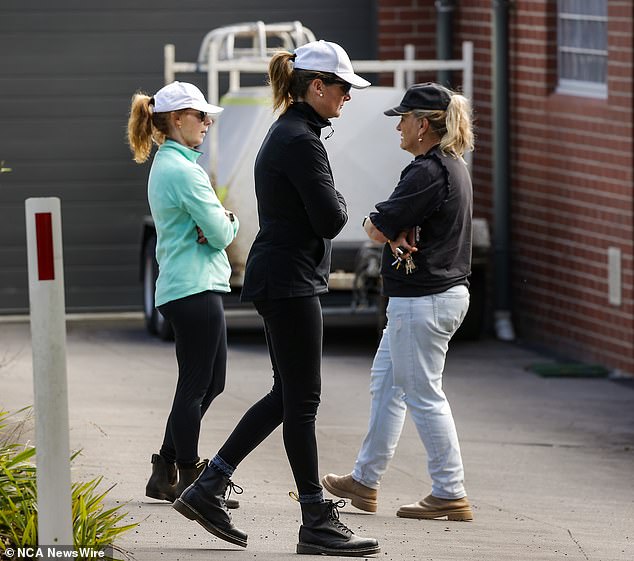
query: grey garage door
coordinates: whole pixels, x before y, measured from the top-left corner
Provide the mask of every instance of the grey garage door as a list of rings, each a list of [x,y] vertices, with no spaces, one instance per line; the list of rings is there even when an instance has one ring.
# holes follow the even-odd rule
[[[136,90],[155,91],[162,85],[164,43],[176,44],[177,60],[195,60],[204,33],[215,27],[245,21],[300,21],[320,38],[340,42],[354,58],[376,58],[376,2],[372,0],[294,0],[179,1],[155,0],[98,2],[93,0],[3,0],[0,4],[0,157],[13,172],[0,174],[0,313],[22,313],[28,309],[24,201],[27,197],[58,196],[62,201],[66,302],[68,311],[133,310],[142,307],[139,277],[139,247],[142,217],[148,212],[144,189],[149,167],[134,164],[124,140],[129,100]],[[192,75],[179,77],[203,85],[204,77]]]

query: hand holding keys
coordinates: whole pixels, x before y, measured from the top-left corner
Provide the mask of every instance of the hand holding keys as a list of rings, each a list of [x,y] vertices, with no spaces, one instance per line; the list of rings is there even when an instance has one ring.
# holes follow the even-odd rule
[[[398,246],[395,251],[395,255],[396,259],[390,266],[395,266],[398,270],[404,260],[405,262],[405,270],[406,274],[411,274],[417,268],[412,258],[412,254],[407,252],[404,247]],[[407,256],[403,259],[403,254]]]

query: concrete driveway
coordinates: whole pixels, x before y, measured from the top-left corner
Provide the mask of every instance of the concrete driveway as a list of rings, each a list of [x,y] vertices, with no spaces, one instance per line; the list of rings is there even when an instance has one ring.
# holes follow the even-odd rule
[[[475,521],[467,523],[397,519],[397,506],[419,499],[430,491],[424,452],[412,423],[408,420],[394,461],[381,486],[378,513],[369,516],[346,505],[340,518],[357,533],[378,537],[383,551],[376,558],[388,560],[535,561],[634,561],[634,382],[605,379],[542,378],[526,370],[528,365],[549,360],[520,346],[487,340],[478,342],[456,341],[450,349],[444,385],[454,410],[465,462],[467,491],[474,507]],[[273,561],[294,558],[300,511],[287,494],[294,488],[279,429],[239,466],[233,480],[244,488],[240,509],[233,512],[235,524],[249,533],[249,547],[244,550],[218,540],[174,511],[168,504],[144,498],[144,486],[150,471],[150,455],[158,450],[175,383],[174,345],[148,337],[139,318],[124,315],[107,319],[69,321],[67,325],[67,357],[70,400],[71,448],[84,450],[73,466],[74,481],[104,475],[104,484],[117,484],[108,496],[108,504],[126,503],[129,519],[139,523],[138,528],[123,536],[118,544],[138,560],[252,560]],[[368,412],[368,377],[376,336],[368,330],[328,330],[323,360],[323,395],[317,423],[321,472],[349,473],[366,427]],[[200,452],[205,457],[213,456],[244,411],[269,389],[271,377],[268,355],[261,332],[231,332],[227,388],[212,406],[203,423]],[[14,410],[33,402],[29,323],[0,321],[0,409]]]

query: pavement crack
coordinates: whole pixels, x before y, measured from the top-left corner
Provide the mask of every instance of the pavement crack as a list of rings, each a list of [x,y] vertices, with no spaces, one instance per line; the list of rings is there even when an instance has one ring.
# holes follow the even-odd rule
[[[570,538],[580,551],[585,559],[586,561],[590,561],[590,559],[577,539],[573,535],[570,529],[563,526],[534,517],[528,515],[523,513],[514,512],[499,505],[491,503],[480,502],[479,505],[487,504],[489,507],[497,509],[501,512],[506,512],[516,517],[520,517],[537,523],[546,525],[566,531]]]
[[[107,432],[103,429],[96,423],[93,421],[88,421],[88,423],[97,429],[101,434],[107,438],[109,438],[109,436]]]
[[[566,529],[571,539],[577,546],[583,555],[586,560],[589,561],[589,557],[586,554],[579,542],[573,535],[570,529]]]
[[[19,358],[23,351],[25,347],[22,347],[16,351],[10,353],[10,352],[5,349],[0,357],[0,369],[4,368],[8,366]]]

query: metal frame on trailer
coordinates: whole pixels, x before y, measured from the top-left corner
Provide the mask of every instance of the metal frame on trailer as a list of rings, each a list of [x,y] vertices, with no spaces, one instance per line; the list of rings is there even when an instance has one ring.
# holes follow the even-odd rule
[[[169,44],[164,45],[164,78],[166,84],[175,80],[177,73],[207,73],[207,95],[210,103],[217,105],[220,99],[219,86],[220,74],[224,72],[229,74],[229,92],[240,91],[240,73],[266,73],[271,55],[280,48],[290,51],[303,44],[315,40],[315,35],[298,21],[268,24],[259,21],[221,27],[210,31],[203,40],[196,63],[176,61],[175,45]],[[400,60],[354,60],[353,65],[356,72],[392,74],[394,87],[404,89],[413,83],[415,72],[431,72],[445,70],[454,70],[462,72],[462,94],[471,100],[473,92],[473,43],[465,40],[462,44],[462,58],[451,60],[414,60],[414,45],[405,45],[404,58]],[[210,164],[213,171],[216,160],[216,129],[212,128]],[[251,39],[251,47],[236,47],[236,39]],[[466,153],[465,160],[471,166],[471,153]],[[277,40],[278,46],[269,46],[269,39]]]
[[[198,59],[194,62],[177,61],[174,44],[164,45],[164,74],[165,84],[174,81],[179,73],[207,73],[207,96],[210,103],[220,105],[220,93],[221,73],[224,85],[228,81],[228,94],[261,96],[265,94],[264,81],[271,56],[280,49],[292,52],[299,46],[316,39],[314,34],[297,21],[284,23],[268,24],[259,21],[221,27],[210,31],[203,40],[199,50]],[[458,71],[462,72],[462,92],[469,100],[473,96],[473,42],[462,42],[461,58],[453,60],[414,60],[415,49],[413,45],[405,45],[403,60],[354,60],[353,65],[357,72],[392,76],[394,102],[401,97],[407,86],[414,83],[416,72]],[[324,307],[324,317],[345,317],[349,324],[367,325],[369,318],[373,318],[378,328],[382,328],[384,321],[384,310],[380,302],[374,306],[368,303],[355,306],[354,302],[364,302],[359,298],[356,279],[360,269],[356,264],[352,283],[347,282],[351,271],[343,268],[332,273],[330,279],[333,293],[352,290],[351,301],[336,299]],[[205,151],[208,155],[207,170],[215,185],[218,173],[219,127],[214,126],[208,130],[208,144]],[[474,316],[474,320],[463,322],[469,325],[468,337],[478,337],[483,323],[484,295],[476,299],[482,304],[469,316]],[[487,253],[490,246],[486,221],[474,219],[474,240],[480,240],[483,254]],[[261,87],[241,86],[241,74],[259,74],[263,77]],[[165,338],[165,334],[153,317],[145,317],[150,330]],[[149,231],[153,227],[144,225],[144,252]],[[252,312],[234,307],[231,312],[250,314]],[[334,287],[338,275],[347,281]],[[364,260],[373,260],[373,252],[366,252]],[[472,154],[467,153],[465,159],[470,167]],[[391,88],[377,88],[377,93],[384,93]],[[360,242],[359,249],[363,249],[368,242]],[[350,241],[345,243],[357,243],[358,239]],[[483,274],[480,284],[484,288]],[[485,272],[486,262],[481,268]]]

